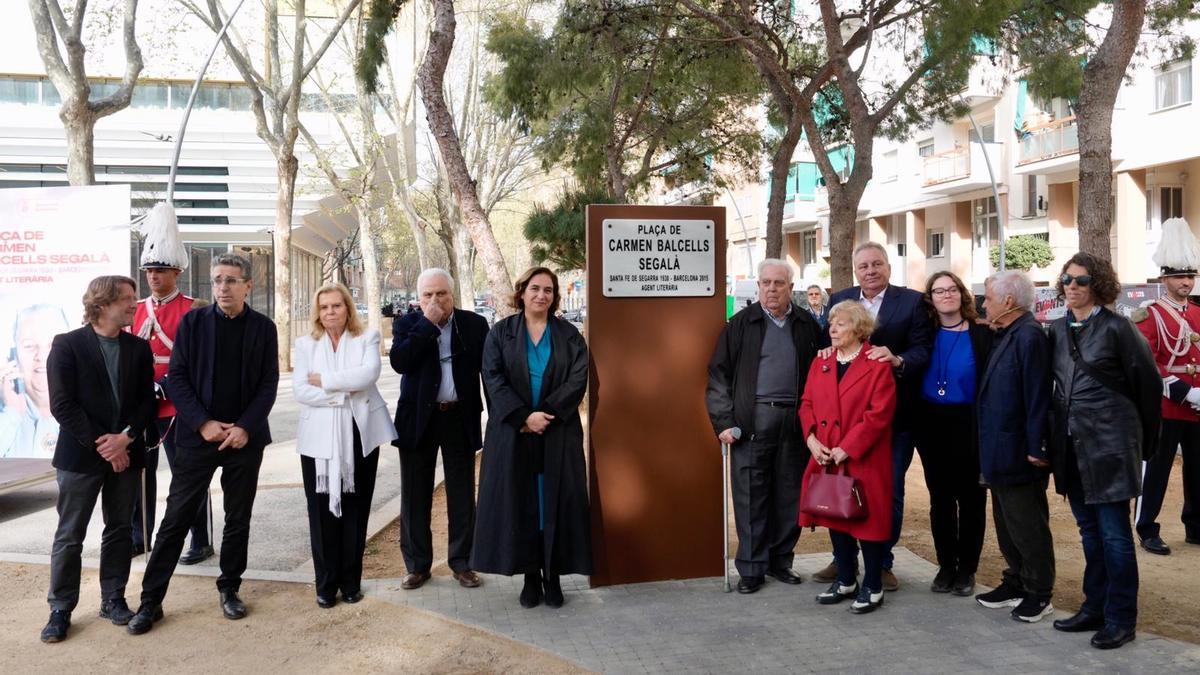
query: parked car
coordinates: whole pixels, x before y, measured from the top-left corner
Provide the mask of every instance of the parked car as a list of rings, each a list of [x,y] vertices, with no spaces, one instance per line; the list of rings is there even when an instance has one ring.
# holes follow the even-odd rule
[[[495,311],[492,307],[484,305],[479,305],[474,308],[474,312],[485,318],[490,326],[495,324]]]

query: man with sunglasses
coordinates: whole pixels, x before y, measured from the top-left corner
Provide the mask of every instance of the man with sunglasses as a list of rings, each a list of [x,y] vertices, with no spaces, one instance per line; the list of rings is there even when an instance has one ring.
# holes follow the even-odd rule
[[[1187,543],[1200,545],[1200,392],[1200,307],[1189,301],[1200,262],[1200,245],[1186,221],[1180,218],[1172,218],[1162,223],[1162,237],[1153,261],[1160,266],[1164,294],[1157,301],[1137,311],[1133,318],[1150,345],[1162,377],[1162,428],[1156,453],[1144,465],[1142,497],[1138,500],[1136,530],[1142,548],[1153,554],[1168,555],[1172,549],[1161,539],[1158,520],[1177,450],[1181,448],[1184,460],[1183,473],[1184,502],[1182,517]]]
[[[401,468],[401,550],[408,572],[400,586],[407,591],[419,588],[429,580],[433,559],[431,514],[437,456],[441,448],[448,516],[449,551],[447,563],[459,584],[469,589],[480,585],[481,579],[469,566],[475,519],[475,452],[482,447],[481,416],[483,408],[480,373],[484,343],[489,329],[486,319],[473,312],[454,308],[454,281],[446,270],[431,267],[421,273],[416,284],[421,310],[394,320],[390,362],[395,371],[403,376],[395,423]]]
[[[276,398],[279,377],[277,331],[270,318],[252,309],[246,302],[252,287],[250,261],[238,255],[227,253],[213,257],[211,269],[214,304],[186,313],[179,325],[165,383],[166,392],[176,407],[176,457],[166,512],[143,576],[141,606],[127,627],[131,634],[147,633],[163,615],[162,603],[196,513],[204,500],[215,472],[220,468],[225,517],[220,556],[220,575],[216,581],[222,612],[228,620],[245,618],[248,609],[237,594],[246,568],[250,521],[264,449],[271,441],[268,417]]]

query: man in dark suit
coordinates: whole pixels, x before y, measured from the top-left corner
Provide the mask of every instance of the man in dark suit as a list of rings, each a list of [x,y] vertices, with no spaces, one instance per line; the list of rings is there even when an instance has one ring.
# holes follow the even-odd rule
[[[884,560],[883,586],[886,591],[896,591],[900,586],[892,570],[894,559],[892,549],[899,540],[903,520],[905,476],[912,460],[914,448],[911,432],[912,417],[916,412],[913,404],[920,399],[920,386],[930,358],[934,332],[922,294],[914,289],[890,285],[891,269],[886,250],[881,244],[869,241],[856,246],[853,257],[854,272],[859,285],[839,291],[830,297],[830,308],[846,300],[860,302],[876,320],[876,327],[870,338],[871,350],[867,355],[873,360],[890,362],[897,381],[898,404],[893,423],[893,535],[888,544]],[[813,577],[816,581],[828,583],[836,579],[836,566],[832,563]]]
[[[61,425],[53,458],[59,489],[57,504],[59,519],[51,555],[50,619],[40,635],[43,642],[58,642],[66,638],[71,616],[79,598],[82,543],[97,500],[100,496],[105,524],[100,555],[101,617],[123,626],[133,615],[124,599],[132,549],[131,518],[146,446],[143,435],[153,423],[155,408],[153,358],[148,342],[121,330],[131,324],[137,307],[136,282],[125,276],[102,276],[91,281],[83,300],[86,326],[55,336],[47,363],[51,412]]]
[[[456,581],[466,588],[478,587],[482,580],[469,566],[475,515],[475,452],[483,445],[480,423],[482,408],[480,372],[484,342],[489,329],[484,317],[454,307],[453,280],[445,270],[433,268],[422,272],[417,283],[421,312],[408,314],[394,322],[390,362],[395,371],[403,375],[395,422],[401,466],[401,550],[409,573],[402,581],[402,589],[414,590],[429,580],[433,557],[430,523],[437,453],[441,447],[446,491],[449,532],[448,564]]]
[[[140,608],[128,627],[131,634],[146,633],[162,615],[161,605],[190,527],[218,467],[222,470],[225,522],[220,553],[221,574],[216,583],[224,616],[232,620],[243,618],[248,610],[237,594],[246,566],[250,521],[264,447],[272,441],[267,418],[275,400],[279,377],[276,327],[269,318],[251,309],[245,302],[252,286],[250,261],[233,253],[214,257],[211,269],[214,304],[188,313],[180,322],[165,384],[168,395],[176,407],[176,459],[166,512],[144,574]]]

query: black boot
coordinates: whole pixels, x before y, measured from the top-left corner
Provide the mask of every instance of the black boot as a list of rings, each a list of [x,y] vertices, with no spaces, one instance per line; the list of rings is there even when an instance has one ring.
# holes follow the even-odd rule
[[[540,570],[535,569],[531,571],[526,571],[524,586],[521,592],[519,600],[522,607],[531,608],[538,606],[542,601],[543,596],[542,589],[542,581]]]
[[[559,574],[547,573],[544,580],[544,596],[545,604],[549,607],[557,608],[562,606],[564,602],[564,598],[560,584]]]

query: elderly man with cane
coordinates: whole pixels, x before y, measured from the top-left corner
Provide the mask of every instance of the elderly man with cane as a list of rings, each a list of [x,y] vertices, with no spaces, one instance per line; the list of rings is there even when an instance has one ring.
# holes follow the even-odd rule
[[[798,404],[810,363],[816,354],[822,331],[813,316],[792,302],[792,268],[783,260],[767,259],[758,266],[758,301],[734,315],[721,334],[708,367],[707,407],[714,431],[721,443],[731,446],[733,504],[739,541],[736,562],[739,574],[738,593],[749,594],[761,589],[767,575],[788,584],[799,584],[803,579],[791,568],[799,535],[798,512],[800,481],[807,456],[798,427]]]

